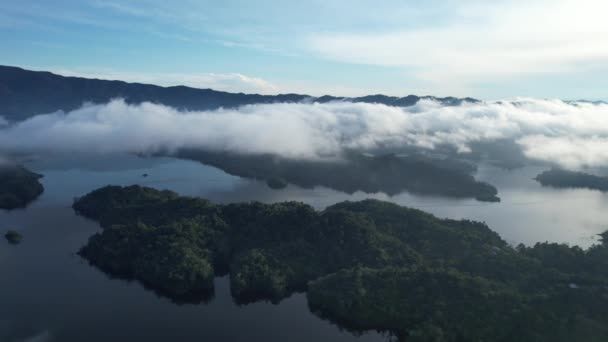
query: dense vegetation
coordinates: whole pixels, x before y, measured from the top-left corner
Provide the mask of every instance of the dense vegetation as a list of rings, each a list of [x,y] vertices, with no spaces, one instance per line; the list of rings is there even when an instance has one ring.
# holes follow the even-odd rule
[[[376,200],[339,203],[319,212],[305,204],[293,202],[266,204],[256,202],[220,205],[201,199],[178,196],[174,193],[135,186],[121,187],[108,186],[97,190],[76,201],[73,206],[77,212],[100,222],[105,230],[93,236],[79,253],[91,263],[114,275],[133,277],[171,297],[212,291],[214,275],[230,274],[232,294],[237,302],[244,303],[261,299],[278,301],[294,291],[306,290],[312,312],[351,330],[360,331],[374,329],[387,332],[404,341],[604,341],[608,338],[608,233],[603,235],[601,243],[587,250],[558,244],[540,243],[532,247],[511,247],[483,223],[440,219],[423,212]]]
[[[6,166],[0,165],[0,209],[7,209],[7,210],[24,207],[38,197],[43,191],[43,186],[39,181],[40,175],[32,172],[23,167],[14,165]]]
[[[470,164],[450,159],[438,159],[420,155],[398,156],[394,154],[388,154],[377,156],[369,156],[358,153],[348,153],[342,161],[320,161],[282,158],[271,155],[244,155],[190,150],[179,152],[180,157],[196,160],[221,169],[228,173],[242,177],[258,179],[279,179],[306,188],[322,186],[348,193],[359,191],[370,193],[382,192],[393,195],[406,191],[419,194],[437,195],[464,198],[475,198],[481,201],[499,202],[496,188],[487,183],[476,181],[472,174],[476,168]]]
[[[534,178],[544,186],[549,186],[559,188],[585,188],[603,191],[608,191],[608,177],[603,177],[581,172],[570,171],[561,169],[550,169],[552,170],[545,171]]]
[[[31,71],[9,66],[0,66],[0,115],[12,121],[23,120],[38,114],[49,113],[61,110],[67,111],[75,109],[87,102],[96,103],[105,103],[116,98],[123,98],[129,103],[153,102],[186,110],[208,110],[235,107],[250,104],[309,101],[313,99],[317,102],[344,101],[372,103],[380,103],[393,106],[410,106],[416,104],[421,98],[433,99],[447,105],[458,105],[464,101],[473,102],[478,101],[471,98],[460,99],[453,97],[438,98],[430,96],[415,96],[397,97],[381,95],[375,95],[352,98],[325,96],[315,98],[301,94],[262,95],[255,94],[230,93],[208,89],[198,89],[184,86],[162,87],[155,85],[73,77],[66,77],[47,72]]]
[[[7,241],[12,244],[19,244],[22,240],[23,239],[21,234],[16,231],[12,230],[10,230],[4,235]]]

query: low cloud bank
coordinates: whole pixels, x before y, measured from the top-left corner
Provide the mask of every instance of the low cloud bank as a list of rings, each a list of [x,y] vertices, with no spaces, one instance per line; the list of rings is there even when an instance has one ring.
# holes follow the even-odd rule
[[[123,152],[150,153],[188,148],[235,152],[250,154],[269,153],[291,158],[319,159],[339,156],[345,149],[365,151],[387,148],[413,147],[431,150],[441,146],[450,146],[462,153],[470,153],[472,144],[501,141],[511,141],[517,144],[526,157],[574,169],[584,167],[608,166],[608,104],[577,102],[571,103],[555,100],[520,99],[512,101],[465,103],[459,106],[444,106],[434,101],[424,100],[411,107],[394,107],[377,104],[339,102],[321,104],[317,103],[248,105],[240,108],[200,112],[182,112],[169,107],[148,103],[130,105],[119,99],[100,105],[86,105],[79,109],[66,113],[61,112],[36,116],[25,121],[3,126],[0,118],[0,151],[7,153],[108,153]],[[499,155],[490,157],[500,159]]]

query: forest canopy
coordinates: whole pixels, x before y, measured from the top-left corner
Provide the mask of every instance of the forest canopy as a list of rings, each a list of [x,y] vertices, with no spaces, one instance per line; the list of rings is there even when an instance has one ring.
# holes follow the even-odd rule
[[[585,188],[595,190],[604,191],[602,192],[608,191],[608,177],[604,177],[582,172],[571,171],[560,169],[553,169],[543,172],[534,178],[542,185],[545,186],[549,186],[557,188]]]
[[[298,202],[215,204],[203,199],[179,196],[175,193],[136,186],[125,187],[109,186],[94,191],[76,201],[73,206],[77,212],[101,223],[105,230],[93,236],[79,253],[91,263],[110,274],[136,279],[168,296],[178,298],[213,291],[213,276],[230,274],[232,296],[242,304],[258,300],[280,301],[295,291],[306,291],[311,310],[317,315],[355,332],[370,330],[386,331],[402,341],[605,341],[608,337],[608,245],[604,235],[601,243],[586,250],[561,244],[541,243],[531,247],[509,245],[483,223],[466,220],[440,219],[424,212],[377,200],[339,203],[320,211]]]
[[[22,166],[12,165],[0,165],[0,209],[4,209],[8,210],[25,207],[39,196],[44,191],[42,184],[38,181],[42,176],[32,172]]]
[[[474,198],[480,201],[491,202],[500,202],[497,189],[490,184],[476,180],[473,175],[476,170],[475,165],[452,158],[437,158],[419,154],[400,155],[393,153],[374,155],[368,155],[353,151],[346,153],[341,160],[321,160],[291,159],[269,154],[249,155],[224,152],[214,152],[199,150],[182,150],[177,154],[181,158],[191,159],[220,169],[230,174],[242,177],[265,180],[271,188],[280,188],[290,183],[305,188],[312,188],[316,186],[322,186],[348,193],[360,191],[367,193],[383,192],[390,195],[395,195],[406,191],[418,194],[435,195],[458,198]]]

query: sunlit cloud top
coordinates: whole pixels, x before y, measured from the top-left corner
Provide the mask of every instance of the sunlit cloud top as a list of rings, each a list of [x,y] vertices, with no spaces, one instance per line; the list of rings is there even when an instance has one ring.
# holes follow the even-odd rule
[[[446,148],[462,156],[470,155],[474,148],[498,142],[503,145],[510,144],[530,161],[538,161],[571,169],[580,169],[588,167],[608,167],[608,104],[581,102],[569,103],[558,100],[542,100],[521,98],[513,102],[465,102],[457,106],[445,106],[433,100],[422,100],[412,107],[397,107],[377,104],[342,102],[318,103],[287,103],[248,105],[234,109],[183,112],[171,107],[150,103],[131,105],[119,99],[103,104],[88,104],[73,111],[40,115],[0,128],[0,154],[61,154],[152,153],[177,151],[183,148],[246,154],[268,154],[297,159],[338,159],[347,151],[382,153],[396,149],[418,150],[425,153]],[[491,159],[498,160],[511,158],[503,152],[487,155]]]

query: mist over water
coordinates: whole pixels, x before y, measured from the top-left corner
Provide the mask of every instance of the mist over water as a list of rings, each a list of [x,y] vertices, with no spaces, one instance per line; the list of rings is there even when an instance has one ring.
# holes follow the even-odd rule
[[[248,105],[234,109],[221,109],[212,111],[188,112],[161,105],[149,103],[131,105],[119,99],[103,104],[88,104],[74,111],[38,115],[24,121],[0,127],[0,153],[60,154],[65,153],[104,154],[121,152],[142,153],[171,152],[183,148],[189,148],[247,154],[272,154],[287,158],[310,159],[338,158],[346,150],[379,152],[405,148],[425,151],[448,150],[466,157],[471,152],[481,153],[492,159],[510,159],[504,152],[496,153],[485,147],[497,143],[514,145],[513,151],[530,161],[538,161],[573,169],[608,166],[608,105],[603,103],[570,102],[524,98],[508,101],[465,102],[456,106],[447,106],[425,98],[412,107],[395,107],[378,104],[342,102],[318,103],[287,103]]]

